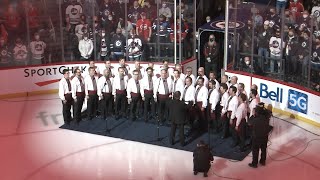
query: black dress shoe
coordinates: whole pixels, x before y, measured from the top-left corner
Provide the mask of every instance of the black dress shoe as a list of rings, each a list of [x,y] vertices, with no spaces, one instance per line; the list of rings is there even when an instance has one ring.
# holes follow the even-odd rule
[[[248,164],[248,165],[253,168],[257,168],[257,165],[255,165],[251,163]]]
[[[199,173],[196,171],[194,171],[194,175],[197,175]]]
[[[205,172],[203,176],[206,177],[208,177],[207,173]]]
[[[265,166],[267,164],[265,162],[261,162],[260,160],[259,164],[262,164],[260,165]]]

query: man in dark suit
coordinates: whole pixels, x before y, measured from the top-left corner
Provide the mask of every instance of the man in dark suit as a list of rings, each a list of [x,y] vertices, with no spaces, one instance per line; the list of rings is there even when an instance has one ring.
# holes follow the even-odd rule
[[[176,91],[173,95],[173,99],[172,101],[168,101],[169,117],[170,122],[171,120],[171,127],[170,140],[170,144],[173,145],[174,143],[175,134],[177,126],[179,129],[179,134],[181,147],[185,145],[184,129],[184,125],[186,118],[186,114],[187,106],[184,102],[180,101],[180,97],[181,95],[180,91]]]
[[[260,148],[261,150],[261,157],[259,163],[264,166],[265,166],[266,160],[266,151],[269,133],[272,127],[269,124],[270,114],[271,114],[268,110],[264,108],[264,103],[260,103],[256,106],[255,111],[255,116],[252,116],[249,120],[249,125],[251,125],[252,129],[252,152],[253,158],[252,163],[247,164],[253,168],[257,168],[259,154]]]
[[[193,161],[194,165],[193,172],[194,170],[194,175],[197,175],[198,172],[202,172],[204,173],[204,177],[208,177],[208,175],[207,174],[211,166],[211,161],[215,160],[214,159],[213,156],[210,151],[209,147],[201,140],[197,145],[197,148],[194,150],[193,155]]]

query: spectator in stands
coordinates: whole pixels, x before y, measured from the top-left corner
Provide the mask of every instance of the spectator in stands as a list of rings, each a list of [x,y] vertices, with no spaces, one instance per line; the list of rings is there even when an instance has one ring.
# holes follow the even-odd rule
[[[276,11],[278,15],[279,13],[280,15],[281,11],[285,9],[287,5],[287,0],[277,0],[276,3]]]
[[[187,5],[184,3],[182,1],[180,5],[178,3],[177,8],[177,14],[181,14],[182,19],[187,20],[185,19],[191,18],[192,13],[190,11],[188,5]],[[181,12],[178,11],[180,11],[180,7],[181,5]]]
[[[265,64],[268,64],[268,59],[265,59],[269,57],[269,41],[272,35],[272,33],[269,27],[269,21],[265,21],[264,24],[265,25],[261,28],[257,29],[257,38],[258,50],[258,54],[259,56],[257,65],[263,72],[265,68],[264,67]]]
[[[176,22],[177,23],[176,26],[177,40],[176,40],[178,44],[180,41],[180,33],[181,35],[181,42],[183,42],[186,37],[189,30],[189,28],[186,22],[182,19],[181,20],[181,28],[183,29],[180,29],[180,19],[178,16]],[[171,43],[172,42],[174,42],[174,25],[172,22],[171,26],[171,30],[172,30],[170,34]]]
[[[104,29],[101,29],[101,30],[98,36],[97,37],[96,42],[97,40],[97,46],[96,46],[98,54],[98,58],[97,59],[104,61],[105,61],[109,59],[110,49],[110,38],[108,33],[107,35]]]
[[[311,18],[308,11],[306,9],[304,12],[303,10],[302,16],[298,18],[296,22],[297,22],[299,28],[302,29],[307,28],[311,28]]]
[[[128,13],[128,17],[132,24],[133,24],[134,28],[135,28],[137,22],[140,17],[140,13],[142,12],[142,8],[139,5],[138,1],[134,1],[133,4],[133,6],[129,8]]]
[[[101,6],[100,7],[100,12],[99,15],[100,13],[101,26],[106,29],[109,24],[108,20],[109,16],[110,15],[114,15],[113,8],[113,7],[109,0],[104,0]]]
[[[8,33],[4,25],[2,24],[0,24],[0,38],[3,38],[5,41],[6,43],[8,39]]]
[[[111,53],[111,57],[113,60],[117,60],[125,56],[126,54],[126,49],[125,51],[126,46],[126,42],[125,38],[122,33],[122,30],[119,28],[117,28],[116,32],[111,39],[110,46]]]
[[[284,12],[284,24],[289,26],[293,26],[295,23],[296,18],[294,17],[288,9],[287,8]]]
[[[106,25],[104,26],[104,30],[105,29],[107,34],[114,34],[117,27],[117,22],[114,18],[113,15],[109,14],[108,17],[107,22],[106,20]]]
[[[136,35],[134,31],[132,31],[132,32],[129,39],[128,40],[128,56],[130,61],[139,60],[141,60],[142,52],[142,43],[141,39],[137,36]]]
[[[146,0],[144,1],[143,12],[147,13],[146,14],[146,19],[150,19],[148,20],[153,21],[157,15],[156,8],[152,5],[151,5],[149,1]]]
[[[5,26],[9,35],[8,36],[13,40],[17,38],[14,38],[18,35],[21,30],[20,28],[21,26],[21,20],[22,20],[19,14],[13,4],[9,4],[6,12],[4,13],[3,17],[5,20]]]
[[[250,54],[252,51],[252,37],[253,39],[252,34],[253,32],[252,25],[253,27],[252,22],[251,20],[248,20],[246,26],[242,32],[241,35],[242,46],[241,49],[242,53]]]
[[[97,0],[82,0],[83,8],[83,13],[86,17],[87,21],[87,23],[91,25],[92,24],[94,23],[92,22],[94,18],[95,17],[99,15],[99,7],[96,1]]]
[[[298,67],[301,67],[301,72],[302,78],[307,79],[308,71],[309,57],[310,59],[309,52],[309,48],[310,44],[309,35],[310,32],[308,31],[304,31],[302,37],[304,37],[300,39],[300,47],[296,50],[298,50]]]
[[[251,58],[248,56],[246,56],[240,60],[241,62],[241,68],[242,66],[243,71],[250,72],[251,72],[252,68],[251,62]]]
[[[117,19],[121,19],[119,18],[125,19],[126,14],[125,13],[125,9],[126,3],[125,5],[124,0],[119,0],[115,2],[113,6],[115,11],[114,10],[116,20]]]
[[[13,52],[13,56],[14,64],[18,66],[20,66],[27,65],[27,61],[28,51],[26,45],[22,42],[21,38],[17,38],[12,52]]]
[[[0,67],[4,67],[12,65],[11,59],[12,55],[11,51],[10,51],[8,46],[4,38],[0,37]]]
[[[125,22],[122,18],[120,18],[117,24],[117,28],[121,28],[122,29],[122,33],[125,37],[126,36],[133,30],[133,26],[131,22],[129,21],[128,20],[126,25]]]
[[[166,21],[166,19],[164,15],[159,15],[159,18],[155,19],[152,26],[154,32],[157,32],[158,27],[158,23],[159,23],[159,27],[162,26],[163,26],[165,30],[169,30],[167,29],[170,28],[170,25],[168,21]]]
[[[280,32],[280,28],[277,28],[274,36],[271,37],[269,42],[270,58],[270,72],[273,73],[275,72],[275,61],[277,61],[278,69],[276,72],[276,73],[279,72],[280,66],[280,62],[282,58],[282,51],[284,47],[285,44],[284,43],[281,39]]]
[[[290,29],[289,30],[288,36],[285,38],[286,46],[285,52],[286,58],[286,66],[285,71],[286,79],[295,81],[297,74],[297,69],[298,61],[297,63],[298,57],[298,53],[297,55],[299,44],[299,39],[296,34],[294,28]]]
[[[311,13],[316,20],[318,25],[320,22],[320,0],[319,3],[315,4],[312,8],[312,12],[311,10],[312,13]]]
[[[255,28],[259,28],[263,26],[264,21],[262,15],[260,14],[260,10],[257,8],[253,9],[255,10],[255,14],[254,12],[252,19],[254,20],[254,26]]]
[[[27,9],[28,21],[30,33],[33,34],[37,31],[40,25],[39,19],[39,15],[40,16],[37,8],[31,3],[29,3],[29,5]]]
[[[67,6],[66,10],[65,14],[66,12],[66,18],[69,18],[70,22],[70,23],[73,27],[74,29],[76,25],[80,23],[81,16],[83,12],[82,6],[79,4],[78,4],[76,0],[71,0],[71,4]]]
[[[31,65],[45,64],[45,55],[46,43],[41,40],[40,41],[40,37],[39,33],[35,33],[34,35],[34,39],[30,44],[30,49],[32,56],[31,61]]]
[[[270,13],[267,15],[266,20],[270,21],[269,22],[269,26],[272,28],[275,26],[273,25],[278,25],[278,26],[282,25],[280,23],[280,18],[278,14],[276,13],[276,9],[272,7],[270,9]]]
[[[166,21],[170,21],[170,19],[172,16],[172,12],[170,8],[168,7],[166,2],[163,2],[162,5],[162,7],[160,8],[158,12],[159,12],[159,16],[162,15],[166,18]]]
[[[94,49],[92,40],[90,39],[88,34],[84,34],[83,37],[83,39],[79,41],[79,49],[81,56],[80,60],[85,60],[90,61],[92,56],[93,49]]]
[[[291,13],[296,20],[298,16],[299,17],[300,17],[302,12],[304,11],[304,7],[302,3],[301,3],[297,0],[292,0],[290,3],[289,8],[288,8]]]
[[[83,40],[83,35],[88,33],[88,24],[85,22],[87,21],[81,18],[80,22],[81,22],[80,24],[76,25],[75,30],[75,34],[77,35],[78,39],[79,42],[82,38]],[[83,15],[81,15],[81,17],[86,17]]]
[[[143,12],[139,15],[141,15],[141,19],[138,20],[136,24],[136,35],[140,37],[143,41],[144,42],[146,43],[150,41],[152,33],[152,29],[150,20],[148,19],[146,19],[146,14],[147,13]]]

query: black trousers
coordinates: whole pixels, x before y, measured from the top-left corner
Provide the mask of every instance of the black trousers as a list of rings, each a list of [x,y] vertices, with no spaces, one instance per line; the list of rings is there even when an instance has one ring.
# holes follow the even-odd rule
[[[115,114],[116,116],[120,116],[120,115],[124,117],[126,116],[127,99],[126,94],[116,94],[115,109]]]
[[[104,119],[112,114],[113,103],[114,99],[112,95],[110,94],[105,94],[104,93],[103,98],[100,103],[101,107],[100,110],[101,108],[101,114]]]
[[[246,133],[246,124],[245,122],[241,122],[238,128],[240,129],[237,131],[236,132],[235,126],[236,124],[235,123],[230,127],[230,131],[232,135],[233,140],[234,142],[232,143],[237,144],[239,144],[241,150],[244,149],[245,145]],[[233,120],[236,121],[236,120],[237,119]]]
[[[98,96],[97,94],[91,95],[89,93],[89,98],[87,102],[87,111],[88,117],[90,120],[97,115],[98,105]]]
[[[132,97],[132,100],[130,106],[130,116],[131,120],[134,120],[138,115],[139,117],[139,113],[141,98],[141,96],[137,97]]]
[[[74,119],[78,122],[82,121],[81,120],[81,112],[85,96],[84,95],[82,96],[78,96],[76,97],[77,101],[75,102],[74,103]]]
[[[230,118],[227,117],[227,113],[226,113],[221,117],[222,129],[222,136],[224,137],[228,137],[229,135],[229,124]]]
[[[167,101],[170,99],[166,98],[158,98],[158,111],[159,121],[163,122],[167,121],[165,120],[168,119],[168,114]]]
[[[71,97],[71,94],[69,98],[66,97],[66,104],[65,102],[64,104],[62,100],[63,110],[62,109],[63,113],[63,116],[65,124],[70,124],[71,120],[72,120],[71,113],[71,107],[73,103],[73,101]]]
[[[185,140],[184,131],[184,124],[180,124],[172,123],[171,126],[170,139],[170,143],[172,143],[173,145],[174,141],[177,127],[179,128],[179,132],[180,144],[183,145],[184,145]]]
[[[253,159],[252,163],[253,165],[257,165],[258,164],[259,152],[261,149],[261,156],[260,161],[261,163],[265,163],[266,159],[266,153],[268,138],[259,139],[253,138],[252,141],[252,151]]]
[[[144,120],[147,121],[148,121],[148,112],[151,112],[151,115],[154,116],[155,114],[155,104],[154,99],[152,94],[145,94],[145,101],[143,102],[144,106]]]

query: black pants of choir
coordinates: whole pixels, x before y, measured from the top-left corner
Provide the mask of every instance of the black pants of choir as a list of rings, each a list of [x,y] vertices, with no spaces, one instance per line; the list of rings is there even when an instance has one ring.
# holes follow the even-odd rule
[[[145,101],[143,102],[144,106],[144,120],[147,121],[148,121],[149,118],[148,117],[149,111],[152,117],[153,116],[155,115],[155,105],[154,98],[152,94],[145,94]]]
[[[138,117],[139,116],[139,112],[141,103],[141,96],[137,96],[139,97],[132,97],[132,100],[130,106],[130,116],[131,120],[135,120],[137,116]]]
[[[184,124],[180,124],[172,123],[171,126],[170,139],[170,143],[173,144],[174,142],[176,132],[177,126],[179,130],[179,137],[180,143],[183,147],[185,142],[184,129]]]
[[[119,116],[126,117],[127,105],[127,100],[126,93],[122,94],[116,94],[115,107],[115,112],[116,118],[117,118],[121,117]]]
[[[65,104],[62,100],[63,110],[62,110],[63,112],[63,116],[65,125],[66,124],[70,124],[70,123],[72,120],[71,111],[71,107],[73,103],[73,98],[72,100],[71,94],[67,96],[65,96],[66,102]]]
[[[81,120],[81,112],[85,96],[84,95],[82,96],[78,96],[76,97],[77,101],[74,102],[73,111],[74,109],[74,119],[78,122],[82,121]]]
[[[266,153],[268,138],[257,139],[253,138],[252,141],[252,151],[253,159],[252,163],[253,165],[257,165],[258,163],[259,153],[260,149],[261,151],[260,163],[265,163],[266,159]]]
[[[241,122],[238,128],[238,131],[235,129],[236,123],[234,122],[232,126],[230,126],[230,132],[231,132],[234,145],[238,145],[240,146],[240,150],[244,150],[245,146],[246,134],[246,124],[245,122]],[[234,121],[237,121],[235,120],[237,119],[233,120]]]
[[[96,116],[97,116],[98,104],[98,96],[99,95],[95,94],[90,95],[89,93],[89,99],[87,101],[87,109],[88,119],[91,120]]]
[[[195,118],[198,122],[199,126],[199,129],[203,131],[206,131],[208,127],[208,122],[206,118],[206,110],[205,108],[203,112],[201,109],[202,107],[202,103],[200,102],[198,102],[195,106],[194,108],[195,112]]]
[[[104,93],[103,98],[100,102],[100,106],[101,114],[104,119],[113,114],[113,105],[114,99],[112,95],[110,94],[105,94]]]
[[[222,137],[225,138],[229,136],[229,123],[230,119],[227,117],[227,113],[225,113],[225,114],[221,116],[222,130]]]
[[[166,98],[158,98],[158,113],[159,121],[164,122],[168,119],[168,116],[167,101],[170,99]]]

